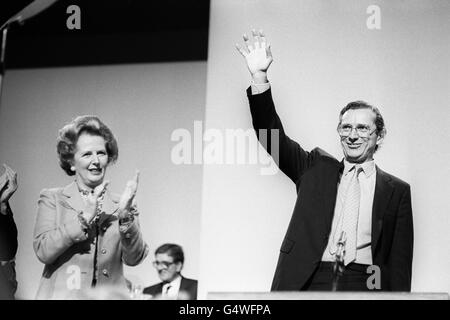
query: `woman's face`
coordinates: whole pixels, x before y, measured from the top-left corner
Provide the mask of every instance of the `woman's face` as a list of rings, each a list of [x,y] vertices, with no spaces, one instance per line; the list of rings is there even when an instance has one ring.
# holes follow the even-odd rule
[[[91,135],[83,132],[79,137],[76,146],[76,151],[74,155],[74,159],[73,166],[75,170],[78,183],[83,187],[94,188],[102,183],[105,175],[108,164],[108,155],[106,149],[106,143],[103,137],[95,135]]]

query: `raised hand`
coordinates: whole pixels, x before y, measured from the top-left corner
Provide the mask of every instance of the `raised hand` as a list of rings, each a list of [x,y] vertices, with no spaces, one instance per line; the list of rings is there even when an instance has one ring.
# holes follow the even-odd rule
[[[103,183],[99,185],[94,189],[93,193],[89,193],[86,199],[86,208],[84,212],[83,213],[84,218],[89,222],[94,218],[97,213],[97,207],[99,198],[101,197],[106,190],[107,185],[108,187],[109,181],[104,181]]]
[[[136,171],[135,175],[132,180],[129,180],[126,185],[125,189],[121,196],[119,203],[119,215],[127,215],[130,211],[132,206],[135,205],[135,196],[137,191],[139,180],[139,171]]]
[[[1,175],[0,176],[0,192],[5,188],[8,182],[8,180],[7,176],[6,171]]]
[[[253,41],[253,45],[246,33],[243,37],[245,45],[243,46],[236,44],[237,49],[246,60],[247,66],[254,80],[260,82],[259,80],[267,81],[267,71],[273,59],[269,43],[267,44],[265,36],[262,30],[258,31],[252,29]]]
[[[17,177],[17,173],[13,171],[10,167],[5,164],[3,164],[5,170],[4,174],[0,177],[0,191],[1,193],[0,198],[0,202],[3,203],[7,202],[15,192],[17,190],[18,186]]]

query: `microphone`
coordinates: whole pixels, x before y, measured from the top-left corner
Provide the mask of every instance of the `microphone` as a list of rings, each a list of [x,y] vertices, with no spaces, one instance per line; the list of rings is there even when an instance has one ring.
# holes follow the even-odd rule
[[[59,0],[35,0],[23,9],[6,21],[0,28],[1,29],[2,29],[6,26],[7,26],[16,22],[22,24],[27,20],[31,18],[45,10]]]
[[[345,250],[346,238],[346,234],[343,230],[337,243],[337,248],[335,261],[333,265],[333,274],[332,291],[337,291],[337,290],[339,279],[343,274],[345,266],[344,263]]]

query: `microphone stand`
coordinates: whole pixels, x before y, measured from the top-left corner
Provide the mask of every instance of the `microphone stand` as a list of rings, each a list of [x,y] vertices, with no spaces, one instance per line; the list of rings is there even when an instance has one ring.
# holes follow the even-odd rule
[[[6,50],[7,38],[8,31],[11,25],[15,23],[22,25],[26,20],[31,18],[45,10],[59,0],[35,0],[19,12],[6,21],[2,26],[1,24],[0,30],[2,33],[2,39],[0,57],[0,113],[1,111],[1,106],[3,86],[3,82],[5,70],[5,54]]]
[[[346,236],[344,231],[343,230],[337,244],[336,258],[333,267],[332,291],[337,291],[339,282],[339,279],[343,274],[345,267],[344,263],[345,249]]]
[[[9,20],[0,27],[2,34],[1,50],[0,55],[0,108],[1,106],[3,87],[3,82],[5,71],[5,59],[6,51],[7,37],[10,26],[16,23],[21,24],[24,22],[20,20],[21,18],[20,16]],[[0,110],[1,112],[1,107]]]
[[[5,53],[6,49],[7,35],[9,27],[9,23],[3,28],[2,33],[2,41],[1,45],[0,62],[0,104],[1,106],[2,96],[3,80],[4,76],[5,66]]]

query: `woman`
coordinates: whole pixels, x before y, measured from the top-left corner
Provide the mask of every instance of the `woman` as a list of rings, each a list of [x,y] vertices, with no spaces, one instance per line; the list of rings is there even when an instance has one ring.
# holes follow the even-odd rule
[[[108,181],[104,180],[107,167],[118,159],[118,148],[116,140],[109,128],[94,116],[79,116],[61,129],[57,141],[57,151],[61,168],[70,176],[74,176],[76,180],[64,188],[44,189],[41,193],[38,203],[38,211],[34,234],[34,249],[37,256],[45,265],[36,299],[71,299],[83,297],[85,292],[95,288],[107,286],[126,290],[126,281],[123,274],[123,263],[132,266],[139,264],[147,256],[148,248],[142,237],[137,218],[137,212],[134,200],[138,184],[138,171],[133,179],[128,182],[124,191],[120,197],[109,193],[107,189]]]

